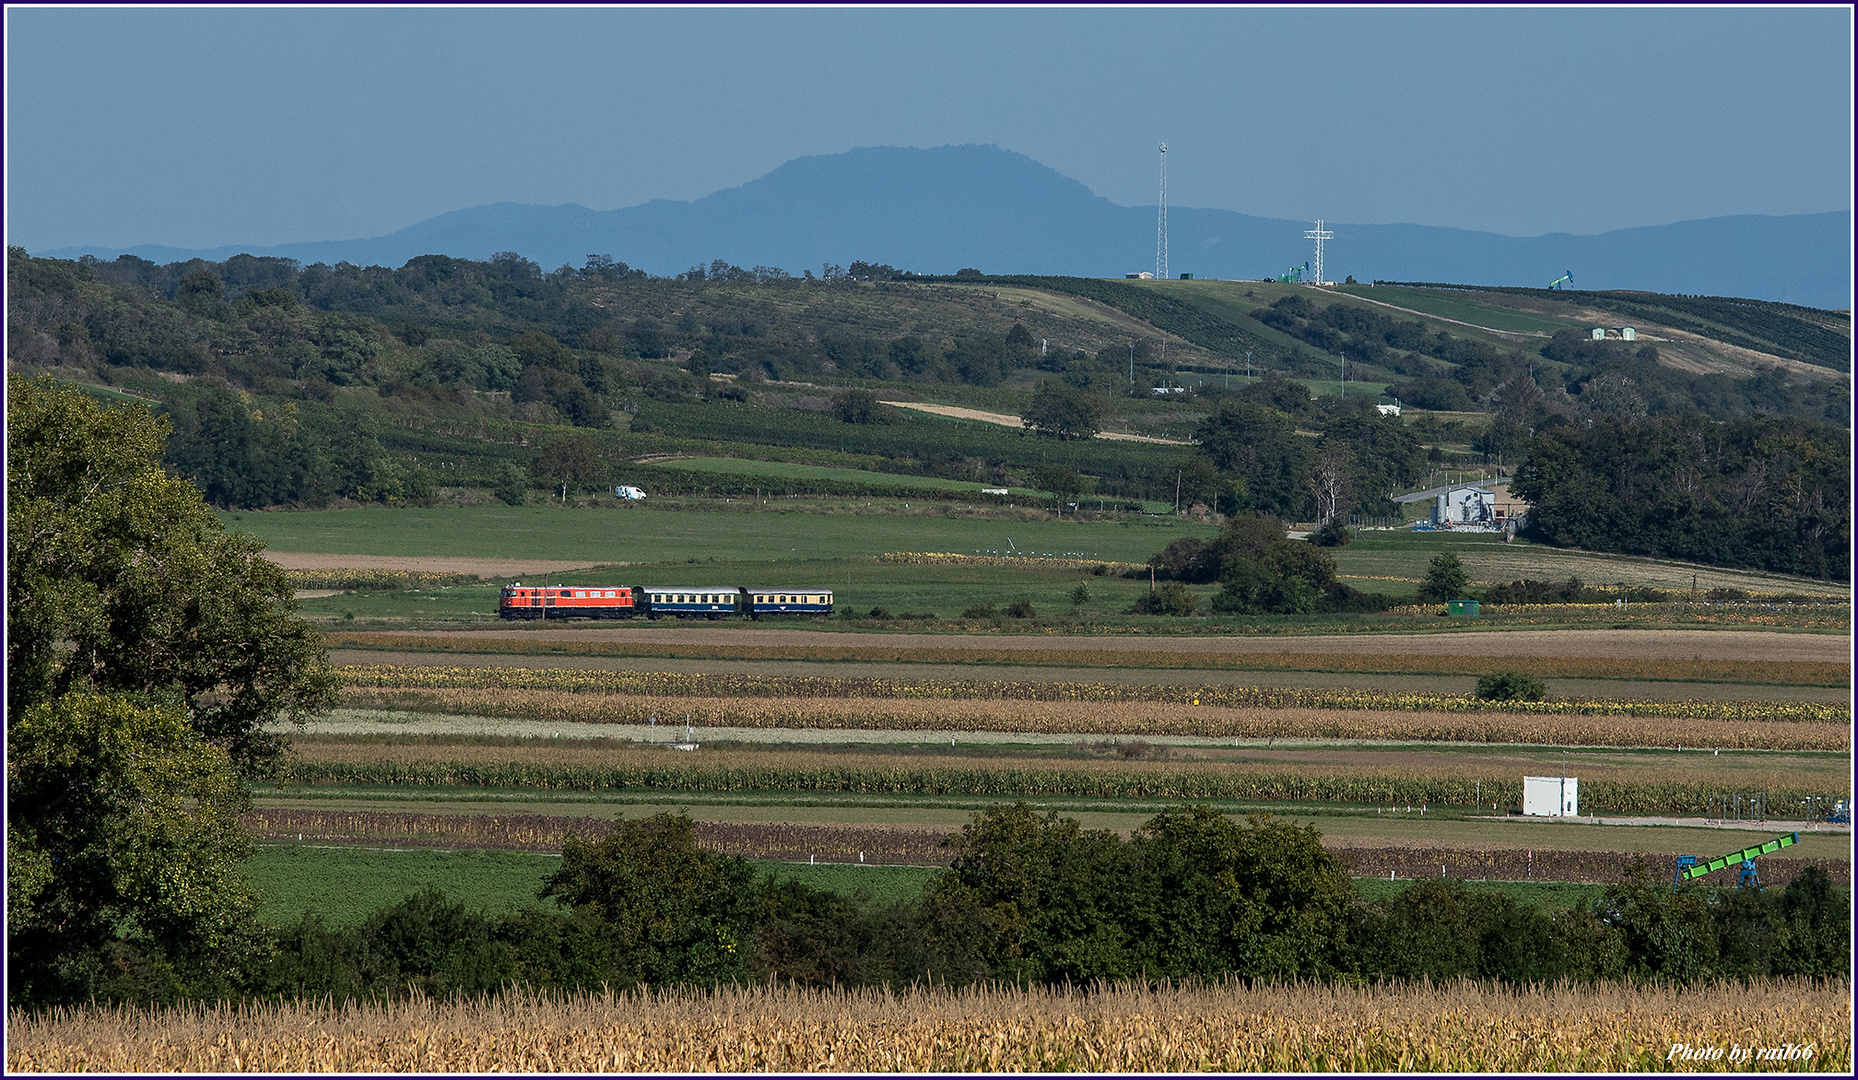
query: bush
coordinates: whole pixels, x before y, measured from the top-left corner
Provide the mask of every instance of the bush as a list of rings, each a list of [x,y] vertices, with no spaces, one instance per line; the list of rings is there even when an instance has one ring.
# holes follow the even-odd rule
[[[1134,613],[1173,616],[1189,616],[1195,613],[1198,603],[1197,598],[1178,582],[1169,582],[1154,592],[1140,597],[1134,608]]]
[[[1353,539],[1346,527],[1332,519],[1310,535],[1308,540],[1322,547],[1339,547],[1348,545]]]
[[[498,499],[511,506],[523,506],[528,500],[530,488],[530,481],[526,472],[514,464],[505,462],[493,477],[492,492]]]
[[[876,620],[887,620],[891,618],[891,614],[885,609],[881,607],[873,607],[868,614],[868,618]]]
[[[1015,600],[1008,607],[1006,613],[1009,618],[1030,619],[1038,617],[1036,611],[1029,599],[1023,597]]]
[[[995,606],[990,602],[971,606],[962,612],[962,618],[973,619],[989,619],[997,617],[998,613]]]
[[[1521,672],[1506,671],[1496,672],[1480,677],[1476,689],[1476,697],[1480,700],[1505,701],[1539,701],[1543,699],[1546,690],[1544,682],[1536,676]]]
[[[1362,613],[1386,611],[1392,604],[1388,597],[1379,593],[1364,593],[1340,582],[1332,581],[1325,586],[1317,607],[1319,611],[1327,613],[1344,613],[1351,612]]]
[[[882,407],[876,394],[865,389],[848,389],[838,394],[832,399],[831,410],[834,416],[845,423],[862,424],[889,424],[894,422],[894,417]]]

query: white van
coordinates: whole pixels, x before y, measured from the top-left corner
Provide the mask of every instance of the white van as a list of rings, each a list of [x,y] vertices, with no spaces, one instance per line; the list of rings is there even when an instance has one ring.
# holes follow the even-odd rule
[[[648,497],[642,489],[632,486],[615,486],[614,491],[616,497],[626,500],[642,500]]]

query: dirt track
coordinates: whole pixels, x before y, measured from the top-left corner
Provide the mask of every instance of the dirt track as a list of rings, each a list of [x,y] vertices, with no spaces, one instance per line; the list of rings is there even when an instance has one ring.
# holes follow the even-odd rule
[[[1316,653],[1338,655],[1416,655],[1482,657],[1600,657],[1620,659],[1803,661],[1849,664],[1853,645],[1851,635],[1795,634],[1742,630],[1676,630],[1670,629],[1463,631],[1405,635],[1164,637],[863,634],[734,626],[646,626],[614,627],[529,627],[491,630],[397,631],[395,636],[459,639],[596,642],[605,641],[714,646],[807,647],[961,650],[1036,653],[1083,649],[1169,654]]]
[[[1022,418],[1008,414],[995,413],[961,407],[897,401],[882,401],[881,404],[920,411],[953,418],[971,420],[1015,428],[1023,426]],[[1160,438],[1123,433],[1097,432],[1095,438],[1173,445],[1190,445],[1182,440]]]

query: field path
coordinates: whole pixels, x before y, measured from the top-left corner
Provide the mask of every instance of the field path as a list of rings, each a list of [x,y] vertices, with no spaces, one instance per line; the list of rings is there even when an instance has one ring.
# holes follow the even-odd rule
[[[916,410],[953,418],[971,420],[1015,428],[1023,427],[1022,417],[954,406],[896,401],[880,401],[885,405]],[[1152,443],[1170,445],[1189,445],[1186,441],[1112,432],[1099,432],[1094,437],[1103,439]]]
[[[732,626],[525,627],[512,629],[396,631],[394,637],[424,637],[443,640],[616,641],[657,644],[807,648],[812,647],[957,650],[1037,653],[1084,648],[1131,653],[1178,654],[1316,653],[1334,655],[1415,655],[1481,657],[1598,657],[1620,659],[1851,662],[1852,639],[1849,634],[1793,634],[1762,631],[1665,629],[1466,631],[1400,635],[1167,637],[863,634]]]

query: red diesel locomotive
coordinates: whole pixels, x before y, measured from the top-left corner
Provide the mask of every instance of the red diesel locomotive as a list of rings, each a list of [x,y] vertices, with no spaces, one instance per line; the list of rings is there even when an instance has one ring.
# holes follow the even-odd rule
[[[631,618],[638,612],[632,587],[526,586],[517,583],[501,589],[499,616],[505,619],[537,619],[579,617],[614,619]]]

